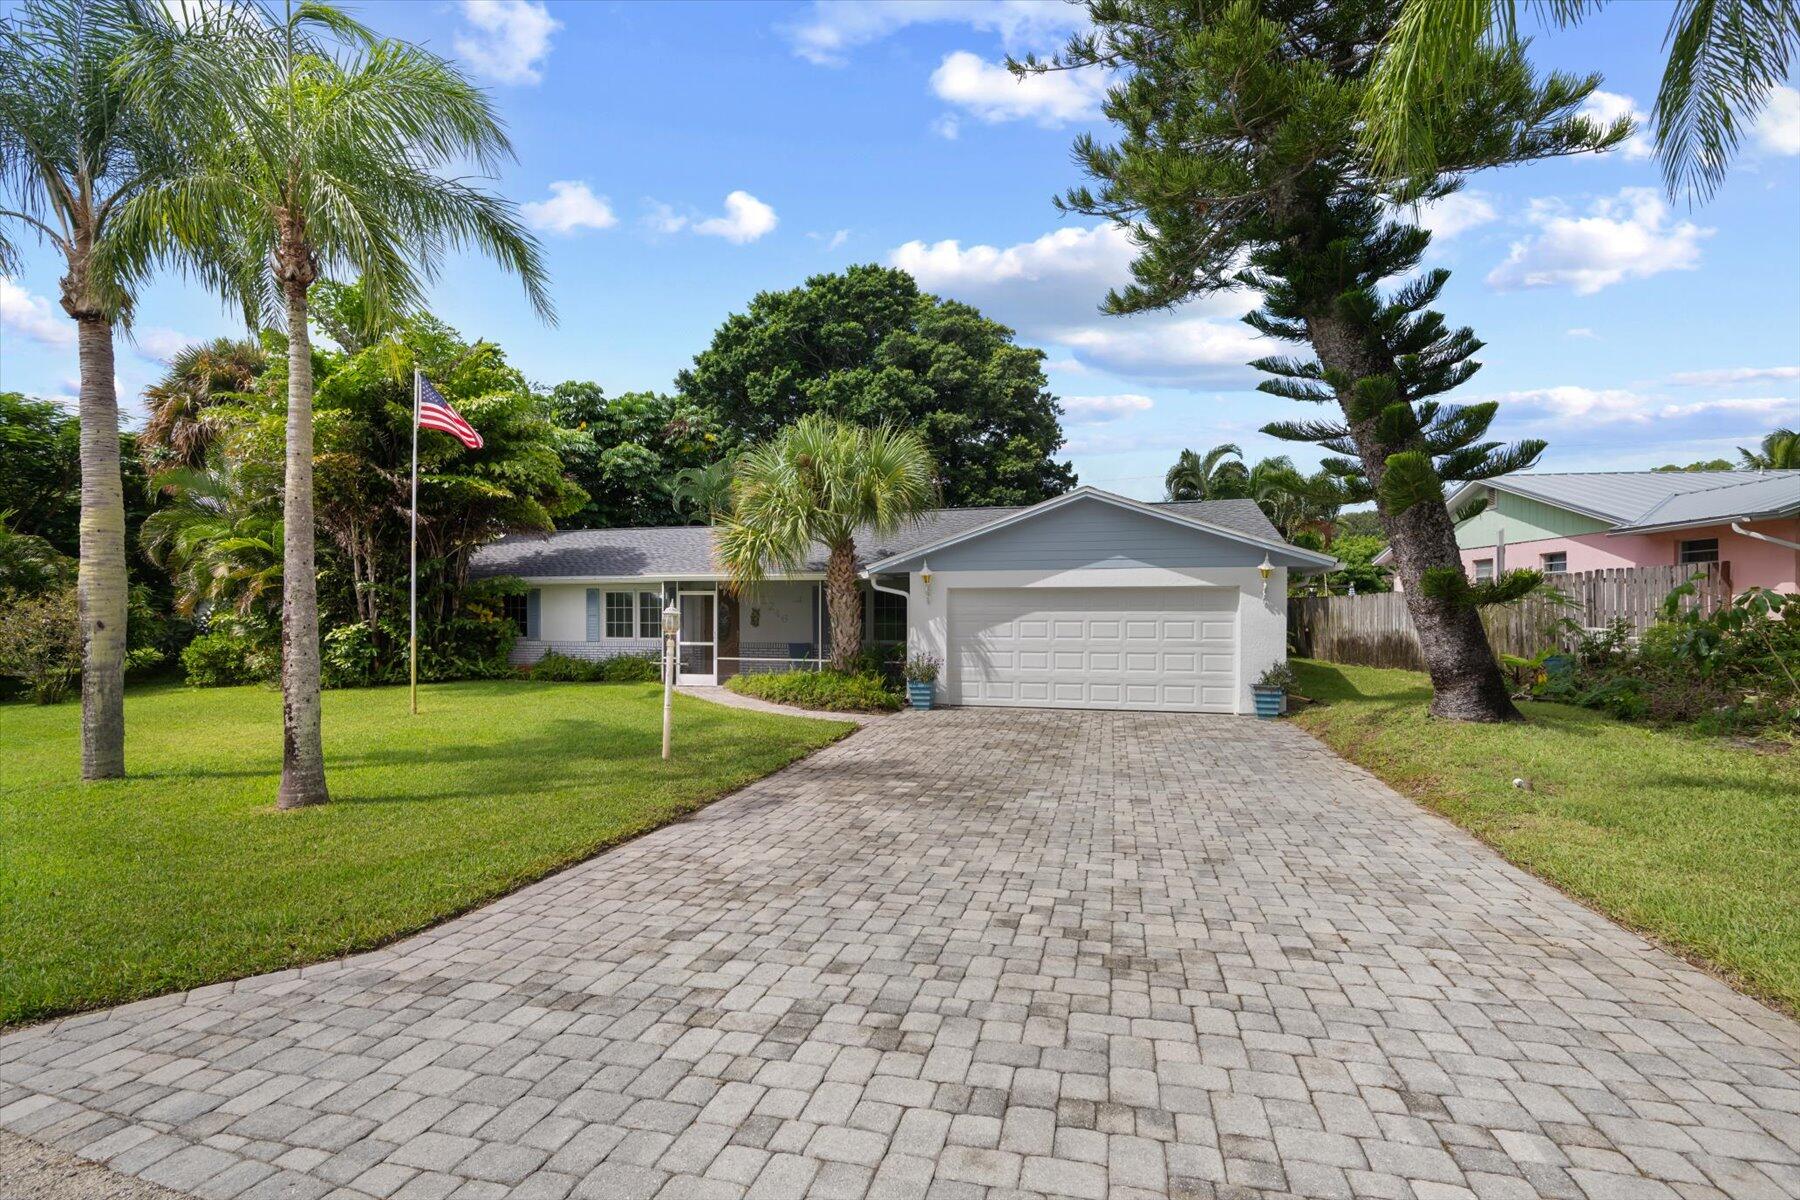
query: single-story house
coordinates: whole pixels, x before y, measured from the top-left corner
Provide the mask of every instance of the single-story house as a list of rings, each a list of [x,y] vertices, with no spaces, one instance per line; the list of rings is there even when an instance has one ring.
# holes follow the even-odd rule
[[[1448,500],[1452,513],[1485,498],[1486,508],[1456,526],[1464,566],[1472,578],[1483,579],[1511,569],[1536,568],[1552,574],[1647,566],[1718,564],[1733,590],[1756,586],[1784,592],[1800,591],[1800,471],[1742,471],[1547,473],[1517,474],[1464,484]],[[1385,564],[1390,555],[1386,550],[1374,561]]]
[[[1287,544],[1252,500],[1148,504],[1083,486],[1032,506],[935,510],[890,537],[858,537],[865,641],[934,654],[945,662],[937,693],[948,704],[1250,713],[1254,708],[1249,686],[1265,668],[1285,660],[1287,573],[1324,571],[1336,565],[1332,557]],[[474,576],[517,575],[529,588],[508,607],[520,629],[514,660],[528,664],[549,651],[590,658],[659,651],[661,609],[673,602],[679,610],[678,682],[711,685],[738,673],[817,666],[830,642],[830,618],[823,596],[824,548],[799,571],[780,574],[734,594],[716,564],[709,527],[579,530],[507,537],[476,552]]]

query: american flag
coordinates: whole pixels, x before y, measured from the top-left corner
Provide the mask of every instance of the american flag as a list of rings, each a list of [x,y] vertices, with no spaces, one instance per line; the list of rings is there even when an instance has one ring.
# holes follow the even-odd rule
[[[484,446],[482,437],[450,404],[421,373],[418,426],[450,433],[470,449],[477,450]]]

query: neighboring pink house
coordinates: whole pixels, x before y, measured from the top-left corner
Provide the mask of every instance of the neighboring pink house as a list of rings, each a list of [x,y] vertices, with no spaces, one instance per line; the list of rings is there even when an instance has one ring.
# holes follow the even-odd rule
[[[1487,578],[1496,572],[1527,567],[1555,573],[1654,565],[1724,563],[1733,590],[1757,586],[1784,592],[1800,592],[1800,470],[1780,471],[1650,472],[1518,474],[1463,485],[1449,500],[1453,513],[1485,497],[1487,508],[1456,526],[1464,563],[1472,578]]]

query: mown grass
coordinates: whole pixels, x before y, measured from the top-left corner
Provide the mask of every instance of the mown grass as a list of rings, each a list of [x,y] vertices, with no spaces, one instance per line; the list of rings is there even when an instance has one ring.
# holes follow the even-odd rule
[[[280,695],[262,687],[196,690],[166,685],[135,690],[126,698],[129,780],[85,786],[77,782],[79,706],[0,705],[0,1026],[340,956],[382,944],[473,907],[669,820],[787,764],[849,731],[850,725],[740,710],[677,696],[675,756],[660,760],[660,688],[655,685],[551,684],[507,681],[422,687],[419,717],[409,717],[404,689],[327,692],[323,715],[332,803],[287,814],[274,811],[280,752]]]
[[[1592,711],[1558,704],[1528,703],[1524,725],[1476,726],[1434,721],[1425,714],[1430,691],[1422,674],[1295,660],[1299,693],[1325,703],[1302,708],[1294,719],[1340,753],[1483,839],[1512,861],[1789,1012],[1800,1012],[1800,750],[1749,746],[1622,722]],[[1529,781],[1529,791],[1513,787],[1515,778]]]

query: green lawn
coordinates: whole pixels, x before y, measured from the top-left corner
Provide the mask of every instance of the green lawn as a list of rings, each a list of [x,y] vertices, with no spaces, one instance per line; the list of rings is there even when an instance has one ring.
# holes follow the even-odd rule
[[[1747,991],[1800,1012],[1800,748],[1785,754],[1621,722],[1589,710],[1554,704],[1529,703],[1524,726],[1473,726],[1431,721],[1424,710],[1430,692],[1422,674],[1295,661],[1301,694],[1327,703],[1302,709],[1294,719],[1340,753],[1479,836],[1510,859],[1613,917],[1706,964]],[[1514,789],[1513,778],[1530,780],[1530,791]]]
[[[328,958],[376,946],[470,908],[700,806],[843,735],[850,725],[735,709],[678,696],[673,762],[660,761],[659,686],[508,682],[424,686],[419,717],[408,717],[405,689],[327,692],[323,712],[332,804],[287,814],[274,811],[280,748],[280,695],[257,687],[205,690],[166,686],[133,690],[127,699],[129,781],[83,786],[77,780],[79,706],[0,705],[0,1024],[21,1022]]]

